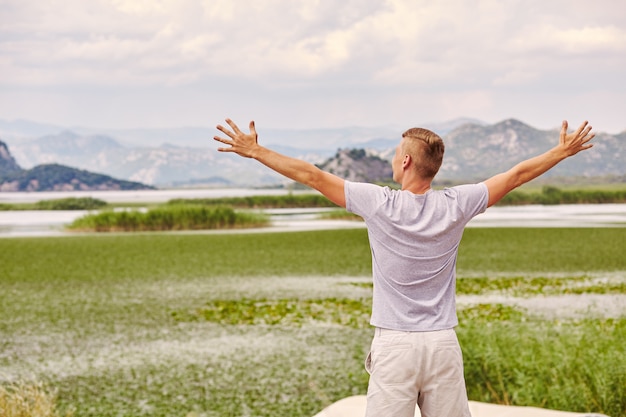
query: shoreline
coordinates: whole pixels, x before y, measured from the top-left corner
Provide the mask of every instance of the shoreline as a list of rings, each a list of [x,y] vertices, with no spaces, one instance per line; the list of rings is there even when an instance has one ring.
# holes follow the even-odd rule
[[[484,213],[477,216],[468,223],[467,228],[479,227],[484,228],[499,227],[526,228],[530,227],[549,228],[626,227],[626,204],[578,205],[570,205],[538,206],[540,205],[491,207]],[[23,211],[0,211],[0,238],[21,237],[39,237],[82,236],[88,233],[71,232],[64,230],[64,226],[89,212],[84,210],[71,211],[25,210]],[[262,210],[271,216],[271,223],[268,227],[256,228],[188,231],[143,232],[147,233],[264,233],[355,228],[365,228],[364,222],[357,220],[336,220],[319,218],[320,214],[337,209],[320,208],[310,209],[270,209]],[[109,233],[93,233],[88,234],[105,235]]]

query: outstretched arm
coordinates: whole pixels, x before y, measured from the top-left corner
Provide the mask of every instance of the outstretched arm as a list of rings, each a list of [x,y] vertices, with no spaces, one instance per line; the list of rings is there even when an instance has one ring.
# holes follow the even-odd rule
[[[214,140],[230,146],[218,148],[219,152],[233,152],[243,157],[252,158],[260,162],[275,171],[295,181],[317,190],[337,205],[345,208],[344,180],[332,174],[321,170],[312,164],[304,161],[277,153],[258,144],[258,137],[253,120],[249,125],[250,133],[243,133],[231,119],[225,119],[231,129],[218,125],[217,129],[224,133],[228,138],[214,136]]]
[[[576,154],[581,151],[591,148],[593,145],[587,142],[592,140],[596,133],[591,133],[591,128],[586,120],[575,132],[567,133],[568,125],[567,121],[563,121],[560,137],[559,144],[543,154],[519,163],[509,170],[503,173],[497,175],[485,181],[489,191],[489,199],[488,206],[494,205],[509,192],[541,175],[565,159]]]

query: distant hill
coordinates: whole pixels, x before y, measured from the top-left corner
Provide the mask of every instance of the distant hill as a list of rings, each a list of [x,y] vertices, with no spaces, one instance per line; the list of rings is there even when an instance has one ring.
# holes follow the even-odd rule
[[[322,169],[341,177],[347,180],[359,182],[391,182],[393,174],[390,163],[382,158],[363,149],[344,149],[338,151],[334,157],[329,159],[323,163],[317,165]]]
[[[494,125],[470,124],[459,126],[443,137],[446,149],[443,164],[435,180],[441,183],[477,182],[509,169],[519,162],[544,152],[555,146],[558,140],[559,131],[540,131],[513,118]],[[585,177],[589,178],[613,176],[622,179],[626,173],[626,132],[614,136],[598,132],[593,148],[561,163],[541,177],[544,179],[554,177]],[[387,182],[390,177],[384,166],[373,162],[372,157],[385,161],[390,172],[390,163],[394,153],[394,147],[383,151],[372,149],[367,151],[355,149],[339,151],[335,156],[317,165],[344,178],[360,181]],[[361,158],[350,158],[358,154]]]
[[[510,168],[517,163],[551,149],[558,143],[559,130],[548,131],[538,130],[516,119],[509,119],[493,125],[477,125],[471,124],[460,126],[444,137],[446,148],[444,160],[438,178],[457,180],[482,180]],[[626,132],[616,136],[599,132],[593,142],[593,148],[561,163],[544,175],[545,177],[556,176],[565,177],[570,176],[589,177],[613,175],[620,176],[626,174],[626,143],[619,135],[625,136]],[[571,129],[579,126],[570,126]]]
[[[4,142],[0,141],[0,177],[4,175],[10,174],[21,170],[21,169],[13,157],[10,153],[7,146]]]
[[[101,173],[125,180],[162,187],[263,187],[284,185],[290,182],[257,162],[231,154],[216,152],[217,145],[211,138],[218,132],[213,129],[189,128],[157,130],[109,131],[63,130],[55,127],[56,131],[33,138],[20,137],[10,147],[16,162],[26,168],[38,165],[55,163]],[[427,126],[442,136],[447,147],[442,168],[436,179],[440,182],[465,182],[482,180],[502,171],[527,158],[548,150],[558,142],[559,130],[538,130],[518,120],[510,119],[492,125],[469,119],[458,119],[448,123]],[[327,162],[330,159],[347,156],[337,150],[364,150],[367,156],[389,161],[403,130],[391,127],[377,128],[348,127],[343,129],[265,129],[258,125],[259,141],[267,147],[293,157],[334,169],[340,176],[365,175],[361,162],[352,165],[355,173],[350,171],[351,165],[345,161]],[[594,148],[560,164],[544,176],[581,177],[626,176],[626,131],[616,135],[599,132],[594,142]],[[131,133],[141,140],[142,146],[132,146],[117,136],[128,138]],[[14,135],[23,128],[21,123],[4,127]],[[46,125],[31,126],[32,131],[41,132]],[[0,119],[0,132],[4,125]]]
[[[0,141],[0,191],[49,191],[126,190],[151,189],[154,188],[140,183],[116,179],[109,176],[56,164],[42,164],[28,170],[22,169],[11,155],[5,143]]]

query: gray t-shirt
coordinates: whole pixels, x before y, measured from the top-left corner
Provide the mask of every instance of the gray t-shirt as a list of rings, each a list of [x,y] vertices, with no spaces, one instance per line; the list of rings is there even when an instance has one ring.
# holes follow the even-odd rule
[[[373,299],[371,325],[382,328],[405,331],[431,331],[453,328],[458,324],[455,305],[455,272],[458,249],[465,225],[475,216],[485,211],[488,203],[488,189],[484,183],[458,186],[439,190],[430,190],[422,195],[364,183],[357,183],[345,181],[346,206],[348,211],[363,217],[367,227],[372,256],[373,284]]]

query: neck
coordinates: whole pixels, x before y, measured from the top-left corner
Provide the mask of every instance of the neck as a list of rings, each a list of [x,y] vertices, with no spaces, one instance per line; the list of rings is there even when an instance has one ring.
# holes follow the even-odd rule
[[[431,181],[428,181],[424,180],[422,181],[417,181],[406,184],[402,183],[402,190],[405,190],[411,192],[415,194],[425,194],[427,191],[431,189]]]

